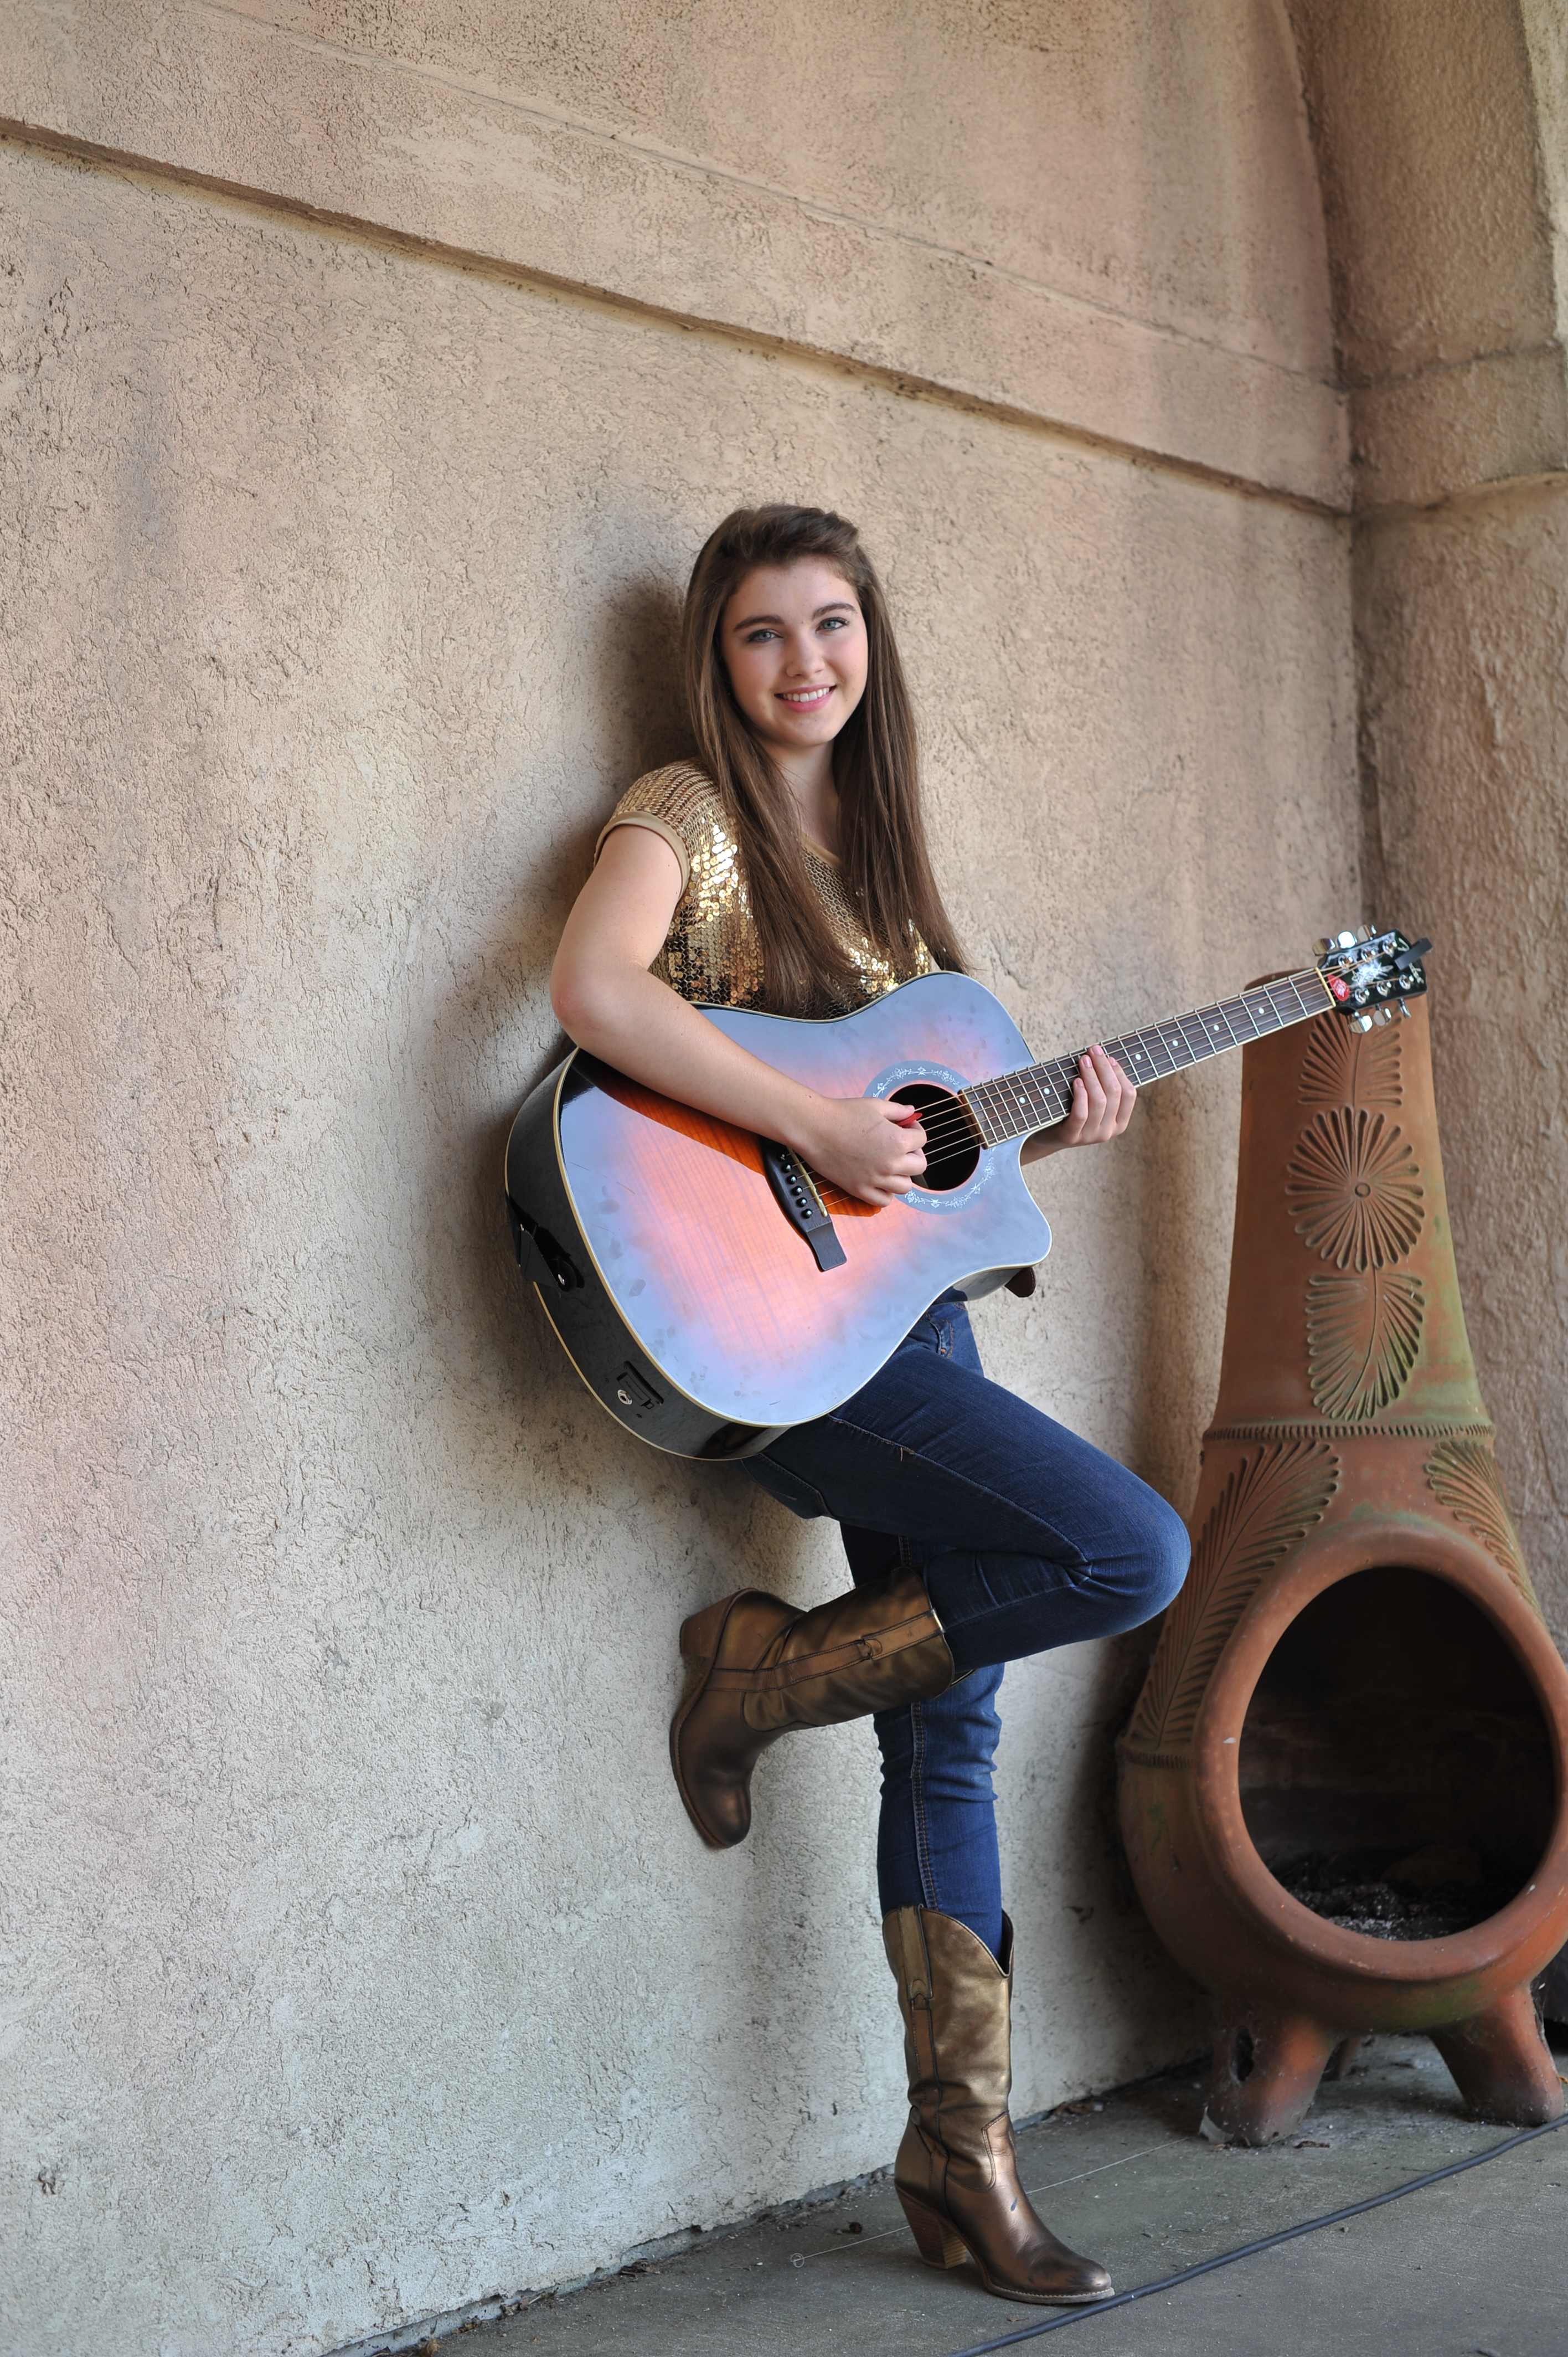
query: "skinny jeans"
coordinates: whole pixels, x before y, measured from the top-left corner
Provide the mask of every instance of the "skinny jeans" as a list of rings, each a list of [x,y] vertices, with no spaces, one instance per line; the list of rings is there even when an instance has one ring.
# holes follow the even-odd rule
[[[999,1953],[1003,1908],[992,1771],[1000,1727],[995,1703],[1006,1662],[1134,1628],[1167,1606],[1180,1588],[1189,1559],[1187,1531],[1170,1505],[1120,1464],[984,1376],[961,1296],[948,1294],[931,1307],[875,1376],[832,1414],[794,1428],[746,1465],[755,1480],[799,1516],[837,1519],[855,1584],[869,1585],[902,1566],[919,1567],[954,1660],[956,1681],[943,1695],[875,1717],[883,1775],[876,1869],[883,1913],[917,1904],[957,1917]]]

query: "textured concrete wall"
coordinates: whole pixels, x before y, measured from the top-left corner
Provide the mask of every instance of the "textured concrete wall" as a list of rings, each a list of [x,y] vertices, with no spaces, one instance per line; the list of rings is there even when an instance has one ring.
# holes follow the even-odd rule
[[[1369,889],[1380,907],[1435,938],[1433,1010],[1436,1078],[1461,1282],[1500,1458],[1541,1598],[1560,1643],[1568,1643],[1568,1178],[1563,1133],[1568,966],[1562,938],[1568,868],[1568,381],[1563,341],[1568,296],[1568,13],[1562,0],[1432,0],[1378,13],[1338,0],[1305,0],[1295,11],[1323,178],[1343,371],[1350,392],[1357,511],[1355,583]]]
[[[884,2162],[900,2121],[898,2025],[875,1928],[874,1748],[864,1726],[799,1740],[769,1757],[746,1849],[702,1852],[670,1788],[664,1744],[680,1616],[742,1578],[809,1600],[842,1580],[834,1545],[727,1473],[661,1461],[614,1431],[578,1388],[520,1294],[499,1211],[499,1151],[511,1108],[553,1055],[545,966],[603,811],[639,769],[682,748],[671,652],[677,584],[704,528],[736,500],[793,495],[843,503],[885,562],[920,700],[940,864],[978,965],[1044,1052],[1277,966],[1359,905],[1342,400],[1328,382],[1327,267],[1283,14],[1191,3],[1169,11],[1004,7],[790,19],[836,59],[812,132],[755,100],[754,24],[733,9],[467,15],[465,41],[387,13],[25,8],[5,48],[0,689],[7,739],[4,1083],[6,1482],[5,2340],[21,2357],[325,2351],[614,2260],[632,2246]],[[1040,1185],[1059,1240],[1036,1302],[988,1305],[981,1335],[993,1369],[1187,1500],[1214,1380],[1227,1257],[1236,1073],[1222,1066],[1155,1092],[1126,1148],[1049,1167]],[[1113,1844],[1108,1737],[1142,1671],[1138,1641],[1011,1671],[1001,1781],[1018,1967],[1019,2110],[1192,2050],[1198,2017],[1138,1916]]]

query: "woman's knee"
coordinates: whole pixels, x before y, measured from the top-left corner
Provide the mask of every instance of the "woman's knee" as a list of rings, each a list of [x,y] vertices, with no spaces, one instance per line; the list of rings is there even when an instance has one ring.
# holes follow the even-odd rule
[[[1167,1608],[1181,1589],[1190,1560],[1190,1544],[1185,1523],[1159,1494],[1128,1473],[1129,1489],[1100,1560],[1093,1566],[1092,1584],[1113,1606],[1117,1631],[1139,1626]]]
[[[1169,1607],[1180,1591],[1189,1566],[1191,1550],[1188,1532],[1180,1516],[1156,1492],[1149,1491],[1149,1527],[1145,1544],[1140,1553],[1139,1600],[1143,1606],[1143,1618],[1149,1619]]]

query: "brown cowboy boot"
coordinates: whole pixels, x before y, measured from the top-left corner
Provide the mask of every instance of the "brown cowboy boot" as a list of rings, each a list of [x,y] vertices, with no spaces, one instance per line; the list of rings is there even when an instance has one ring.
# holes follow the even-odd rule
[[[923,2259],[934,2266],[956,2267],[969,2251],[987,2291],[1015,2301],[1045,2305],[1088,2303],[1112,2296],[1106,2270],[1069,2250],[1037,2219],[1019,2181],[1007,2104],[1010,2088],[1010,2007],[1013,1926],[1004,1916],[1004,1964],[966,1925],[937,1910],[908,1907],[884,1919],[885,1945],[898,1985],[912,2110],[895,2165],[895,2189]]]
[[[680,1650],[691,1666],[687,1690],[671,1728],[671,1757],[681,1796],[693,1824],[711,1847],[728,1848],[745,1838],[750,1824],[749,1777],[763,1750],[790,1728],[834,1724],[939,1695],[954,1682],[953,1661],[918,1572],[903,1572],[887,1584],[855,1589],[806,1613],[763,1591],[741,1590],[685,1620]]]

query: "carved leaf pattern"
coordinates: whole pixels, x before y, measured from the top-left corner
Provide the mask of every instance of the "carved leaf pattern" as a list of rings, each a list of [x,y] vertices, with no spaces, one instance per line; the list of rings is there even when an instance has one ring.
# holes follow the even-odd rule
[[[1303,1103],[1341,1106],[1365,1103],[1397,1106],[1402,1103],[1402,1027],[1381,1028],[1364,1035],[1353,1032],[1345,1019],[1331,1015],[1314,1022],[1301,1071],[1300,1100]]]
[[[1439,1443],[1426,1465],[1426,1478],[1435,1495],[1487,1548],[1528,1601],[1539,1610],[1512,1521],[1499,1471],[1489,1442],[1455,1438]]]
[[[1269,1572],[1322,1516],[1338,1483],[1338,1458],[1322,1443],[1301,1440],[1264,1444],[1233,1469],[1199,1534],[1187,1582],[1167,1617],[1130,1731],[1133,1740],[1162,1749],[1189,1742],[1198,1708],[1219,1659],[1243,1610]]]
[[[1410,1273],[1372,1270],[1362,1275],[1315,1274],[1308,1278],[1305,1310],[1309,1382],[1319,1414],[1350,1420],[1371,1416],[1393,1402],[1403,1390],[1419,1351],[1425,1305],[1424,1290],[1420,1278]]]
[[[1406,1257],[1419,1237],[1425,1217],[1421,1176],[1410,1141],[1382,1114],[1346,1106],[1318,1112],[1302,1133],[1287,1168],[1286,1193],[1297,1232],[1310,1248],[1342,1269],[1384,1268]]]

